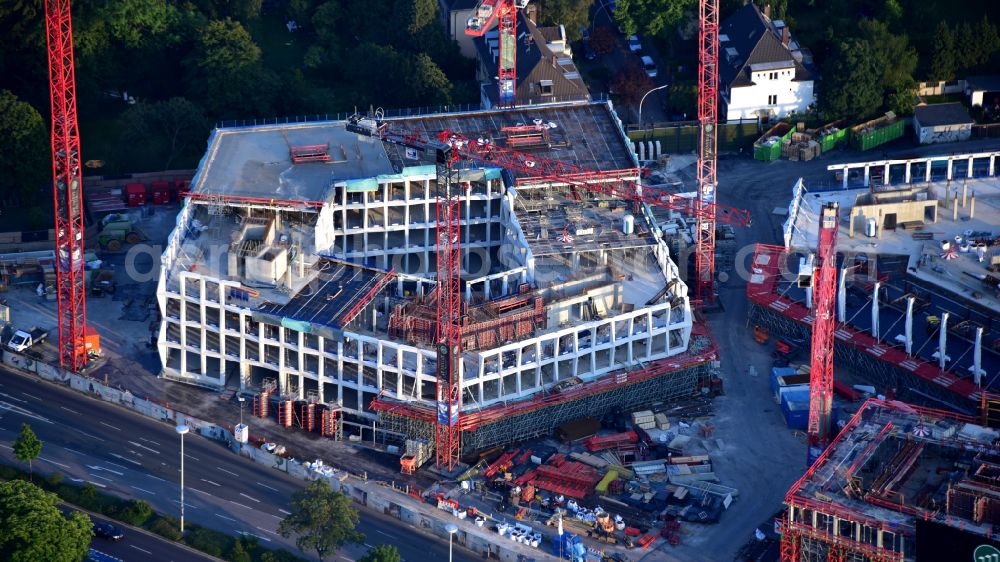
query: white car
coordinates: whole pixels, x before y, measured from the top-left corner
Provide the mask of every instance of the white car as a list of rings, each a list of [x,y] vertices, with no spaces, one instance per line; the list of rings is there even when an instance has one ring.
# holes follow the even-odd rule
[[[643,67],[647,75],[651,78],[655,78],[657,75],[657,68],[654,62],[650,56],[642,56],[641,59]]]
[[[628,46],[631,52],[636,53],[640,52],[642,48],[641,43],[637,35],[634,35],[628,38]]]

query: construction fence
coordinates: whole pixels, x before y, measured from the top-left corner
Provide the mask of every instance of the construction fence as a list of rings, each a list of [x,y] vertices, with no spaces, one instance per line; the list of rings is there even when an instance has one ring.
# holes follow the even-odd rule
[[[144,416],[173,425],[185,424],[204,437],[229,444],[233,453],[305,481],[326,478],[333,489],[344,493],[356,503],[420,528],[444,540],[449,540],[448,525],[455,524],[459,529],[454,536],[454,541],[486,558],[493,558],[506,562],[513,562],[542,556],[544,552],[509,540],[485,527],[478,527],[470,523],[463,523],[450,512],[434,508],[411,495],[408,487],[395,482],[369,479],[367,474],[355,474],[348,471],[315,466],[282,457],[252,446],[241,446],[235,439],[231,428],[215,424],[175,410],[168,404],[137,396],[128,391],[110,387],[93,378],[72,373],[59,368],[7,350],[0,350],[0,362],[6,366],[70,388],[88,396],[128,408]]]
[[[697,150],[698,136],[698,123],[693,121],[671,123],[658,123],[648,127],[628,126],[627,137],[634,142],[643,141],[660,141],[662,152],[673,153],[691,152]],[[760,133],[760,126],[755,118],[718,124],[718,149],[722,152],[737,152],[741,150],[751,150]]]

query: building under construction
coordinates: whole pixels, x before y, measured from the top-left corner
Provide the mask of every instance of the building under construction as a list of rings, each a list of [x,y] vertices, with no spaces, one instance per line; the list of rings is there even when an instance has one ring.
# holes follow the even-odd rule
[[[782,538],[782,562],[868,561],[881,562],[962,560],[992,560],[985,554],[997,553],[995,535],[1000,519],[1000,432],[977,425],[973,418],[938,410],[916,407],[900,402],[871,399],[862,406],[827,449],[785,496],[787,511],[778,522]]]
[[[793,347],[808,340],[814,314],[810,271],[815,247],[819,207],[835,201],[841,209],[836,307],[835,349],[837,365],[851,368],[858,383],[874,386],[878,393],[971,415],[980,413],[984,396],[995,392],[1000,368],[1000,326],[996,312],[1000,307],[1000,232],[1000,190],[995,163],[1000,153],[986,153],[835,165],[844,178],[864,184],[840,190],[811,192],[801,181],[795,186],[785,227],[785,246],[757,246],[747,290],[750,319],[757,332],[782,338]]]
[[[337,408],[350,415],[381,419],[383,428],[404,437],[432,437],[437,405],[436,319],[436,201],[440,174],[433,153],[357,133],[347,121],[318,122],[215,130],[163,255],[157,298],[163,315],[158,345],[165,378],[220,389],[227,386],[261,394],[255,412],[262,414],[277,401],[279,422],[287,423],[309,404]],[[573,189],[523,173],[462,161],[457,166],[461,197],[460,243],[462,248],[460,398],[463,445],[471,449],[539,435],[568,420],[609,410],[690,395],[707,385],[716,350],[710,336],[693,327],[688,290],[650,206]],[[443,130],[551,160],[566,161],[611,177],[638,179],[638,160],[609,102],[434,115],[384,120],[395,130],[431,137]]]

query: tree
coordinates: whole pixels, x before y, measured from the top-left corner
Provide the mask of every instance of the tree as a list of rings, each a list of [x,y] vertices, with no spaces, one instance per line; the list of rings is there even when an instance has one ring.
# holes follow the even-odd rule
[[[679,22],[684,15],[685,10],[696,6],[696,0],[617,0],[614,18],[626,35],[632,35],[640,32],[650,36],[656,35]]]
[[[1000,48],[1000,35],[998,35],[997,27],[984,15],[983,19],[977,25],[975,29],[975,42],[978,48],[979,57],[975,65],[981,65],[989,63],[994,55]]]
[[[642,96],[653,87],[653,83],[642,67],[638,63],[627,64],[627,66],[613,76],[611,82],[611,92],[620,98],[625,105],[636,106],[640,103]]]
[[[47,562],[78,562],[86,555],[92,536],[92,523],[87,515],[76,511],[66,517],[58,508],[60,500],[55,494],[46,492],[30,483],[14,480],[0,484],[0,538],[0,560],[15,562],[30,562],[43,560]]]
[[[880,87],[882,73],[874,53],[869,43],[861,39],[852,38],[839,44],[827,66],[828,70],[824,71],[824,79],[819,94],[819,106],[826,119],[830,120],[844,118],[858,119],[873,115],[882,105],[883,93]]]
[[[17,439],[12,443],[14,452],[17,459],[23,462],[28,462],[29,466],[29,477],[33,476],[32,461],[40,455],[42,443],[37,437],[31,428],[27,423],[22,423],[21,433]]]
[[[955,38],[951,29],[945,21],[941,21],[937,26],[934,37],[931,64],[931,74],[930,76],[932,80],[950,80],[954,79],[956,71],[956,49]]]
[[[120,118],[122,129],[122,139],[127,147],[140,147],[144,153],[156,155],[163,163],[162,169],[167,170],[178,157],[202,149],[209,130],[209,125],[200,107],[181,97],[175,97],[168,100],[151,102],[142,101],[130,107]]]
[[[252,562],[252,559],[245,546],[241,538],[237,538],[234,542],[233,546],[227,558],[231,562]]]
[[[909,45],[909,38],[905,35],[895,35],[890,32],[888,26],[883,22],[874,20],[862,19],[859,23],[860,37],[868,43],[881,70],[880,86],[884,90],[894,90],[911,81],[918,64],[918,55],[916,49]]]
[[[0,207],[22,208],[33,204],[37,194],[45,185],[51,174],[49,159],[48,134],[45,124],[41,116],[33,106],[20,100],[10,91],[0,89],[0,152],[3,156],[0,160]]]
[[[595,54],[600,55],[604,55],[613,52],[617,44],[617,40],[614,32],[609,26],[597,26],[594,30],[590,38],[590,45]]]
[[[391,545],[382,544],[376,546],[368,551],[365,555],[358,559],[358,562],[400,562],[400,556],[396,547]]]
[[[202,100],[205,107],[215,116],[241,115],[241,116],[270,114],[271,102],[278,87],[276,77],[261,64],[261,51],[245,28],[237,21],[228,19],[209,22],[201,34],[193,54],[187,59],[188,75],[187,83],[193,98]]]
[[[564,25],[569,41],[577,41],[581,36],[581,29],[588,27],[589,23],[589,11],[592,1],[588,0],[540,0],[539,5],[539,19],[545,25]]]
[[[342,546],[348,543],[362,543],[365,535],[355,530],[360,517],[347,496],[333,490],[325,479],[320,479],[312,482],[304,489],[297,492],[291,497],[291,514],[281,521],[278,528],[279,533],[286,538],[293,534],[297,534],[296,545],[301,551],[314,550],[321,561],[333,554]]]

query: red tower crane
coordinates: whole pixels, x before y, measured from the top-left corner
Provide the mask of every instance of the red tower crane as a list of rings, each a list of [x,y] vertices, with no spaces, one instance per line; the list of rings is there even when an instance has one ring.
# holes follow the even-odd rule
[[[699,208],[697,213],[695,267],[696,271],[695,298],[709,304],[714,300],[715,238],[716,220],[713,210],[716,197],[717,177],[717,132],[719,23],[718,0],[699,0],[699,36],[698,111],[699,129],[697,175],[698,192],[697,203]]]
[[[808,431],[808,461],[810,465],[817,459],[829,443],[831,435],[832,404],[834,376],[833,369],[835,321],[834,308],[836,293],[836,240],[838,228],[838,204],[831,203],[824,206],[821,211],[817,253],[813,281],[815,316],[812,327],[810,376],[810,401]]]
[[[642,185],[618,172],[601,172],[500,147],[485,139],[472,140],[449,130],[441,131],[434,140],[420,133],[391,130],[386,123],[355,115],[346,126],[348,131],[379,138],[384,141],[432,153],[436,159],[439,192],[436,205],[437,243],[437,413],[435,432],[435,450],[436,466],[452,470],[459,461],[461,450],[459,417],[460,413],[461,299],[460,276],[460,191],[452,187],[456,182],[454,164],[463,158],[529,175],[533,180],[548,181],[617,198],[663,207],[700,217],[702,213],[710,213],[712,217],[734,225],[745,226],[750,225],[750,216],[747,211],[694,200]]]
[[[51,108],[51,142],[56,242],[56,256],[60,362],[62,368],[76,372],[80,371],[86,364],[85,336],[86,316],[84,279],[84,234],[79,134],[75,93],[75,82],[70,0],[45,0],[45,13]]]
[[[515,107],[516,79],[516,43],[517,39],[516,24],[517,9],[525,8],[529,0],[478,0],[473,17],[468,19],[465,34],[481,38],[497,21],[499,35],[498,50],[499,50],[497,75],[499,92],[497,107],[510,108]]]

